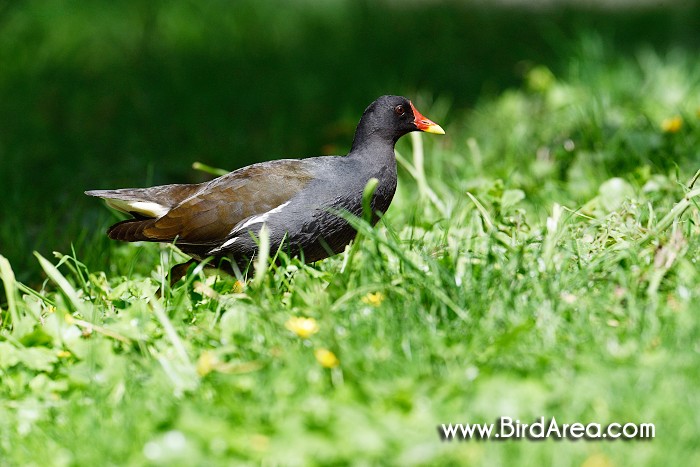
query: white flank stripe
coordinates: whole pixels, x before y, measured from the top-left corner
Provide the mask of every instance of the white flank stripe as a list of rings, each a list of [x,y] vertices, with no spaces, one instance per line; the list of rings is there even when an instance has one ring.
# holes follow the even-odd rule
[[[278,213],[282,211],[290,202],[289,201],[280,205],[275,208],[260,215],[254,216],[252,217],[242,225],[234,229],[231,233],[239,232],[240,231],[251,225],[259,223],[263,223],[267,221],[271,214]]]
[[[167,214],[170,208],[154,202],[140,201],[133,201],[114,199],[105,199],[107,205],[113,208],[127,213],[130,212],[136,212],[151,217],[159,218]]]
[[[218,250],[219,250],[231,245],[237,240],[241,237],[235,237],[231,239],[230,239],[220,246],[215,249]]]

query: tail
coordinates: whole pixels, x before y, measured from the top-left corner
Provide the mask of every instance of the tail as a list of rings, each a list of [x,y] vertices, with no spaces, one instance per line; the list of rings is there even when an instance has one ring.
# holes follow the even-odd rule
[[[110,239],[128,242],[143,241],[160,241],[147,237],[144,233],[144,229],[152,226],[156,219],[129,219],[117,223],[113,225],[108,229],[107,234]]]
[[[200,185],[165,185],[147,188],[136,188],[109,190],[94,190],[86,191],[85,194],[104,199],[108,206],[125,213],[132,215],[133,219],[125,220],[111,226],[107,232],[108,237],[112,239],[129,242],[140,241],[149,241],[156,242],[170,239],[154,238],[145,234],[145,230],[154,225],[157,220],[165,215],[175,206],[199,190]]]
[[[177,185],[166,185],[147,188],[133,188],[110,190],[95,190],[85,191],[86,195],[103,198],[110,207],[126,213],[131,214],[140,219],[161,217],[173,208],[195,193],[200,189],[200,185],[175,184]]]

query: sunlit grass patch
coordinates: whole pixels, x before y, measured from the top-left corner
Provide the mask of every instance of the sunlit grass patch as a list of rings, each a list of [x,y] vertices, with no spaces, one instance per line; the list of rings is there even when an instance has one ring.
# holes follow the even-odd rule
[[[446,141],[414,139],[400,142],[401,179],[395,203],[377,228],[353,217],[361,238],[346,253],[311,266],[270,250],[245,281],[195,268],[180,282],[169,288],[165,273],[183,258],[171,245],[113,245],[109,271],[91,271],[74,253],[47,258],[36,255],[46,280],[33,288],[17,281],[11,264],[0,257],[0,274],[7,299],[0,314],[0,453],[14,464],[204,464],[259,463],[532,464],[600,462],[691,465],[699,461],[695,444],[700,425],[692,415],[699,401],[697,298],[700,294],[698,189],[696,182],[699,137],[692,92],[700,81],[699,69],[681,54],[663,58],[646,53],[602,67],[595,64],[602,51],[584,42],[585,54],[573,57],[569,76],[534,67],[525,87],[486,101],[463,119],[448,119]],[[658,438],[648,442],[442,442],[434,429],[441,423],[492,422],[501,415],[530,421],[542,415],[566,422],[654,422]],[[684,123],[674,131],[664,131],[662,120],[680,114]],[[687,98],[663,97],[667,77]]]

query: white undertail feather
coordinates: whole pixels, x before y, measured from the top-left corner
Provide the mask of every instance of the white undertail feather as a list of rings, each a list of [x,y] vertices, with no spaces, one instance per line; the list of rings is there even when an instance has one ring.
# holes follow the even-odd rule
[[[107,205],[117,210],[127,213],[135,212],[148,217],[159,218],[167,214],[170,208],[154,202],[113,199],[105,199]]]

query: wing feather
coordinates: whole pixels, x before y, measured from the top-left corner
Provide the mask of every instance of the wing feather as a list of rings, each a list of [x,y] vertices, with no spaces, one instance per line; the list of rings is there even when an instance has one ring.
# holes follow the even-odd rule
[[[222,242],[239,223],[252,216],[262,214],[288,201],[303,189],[314,178],[300,160],[281,160],[246,167],[213,180],[205,185],[202,189],[172,208],[164,215],[143,228],[143,235],[153,241],[173,241],[177,237],[179,243],[195,245],[216,245]]]

